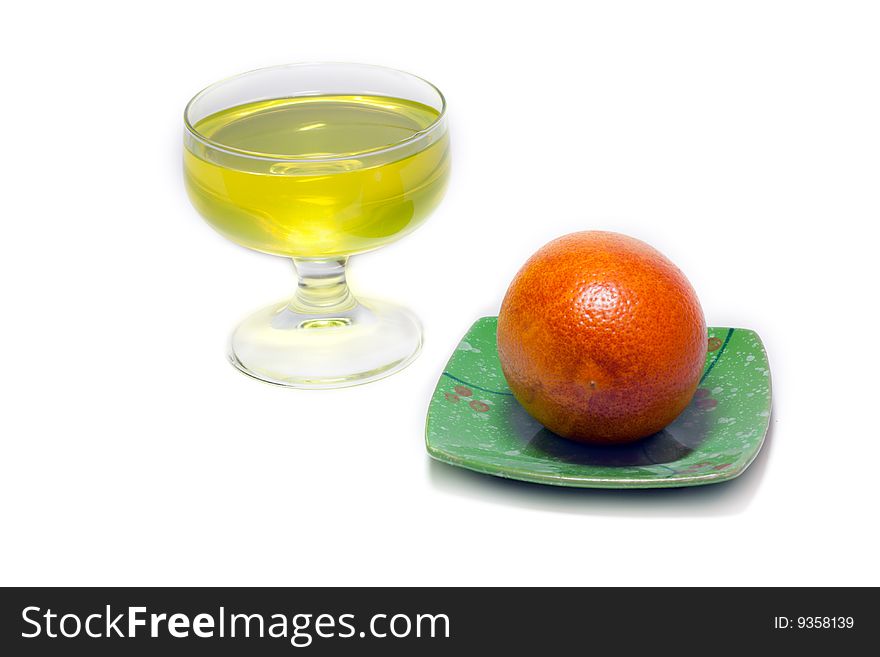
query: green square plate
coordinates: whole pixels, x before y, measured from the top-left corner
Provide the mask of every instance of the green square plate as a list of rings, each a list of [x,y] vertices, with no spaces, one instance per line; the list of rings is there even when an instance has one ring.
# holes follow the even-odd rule
[[[485,317],[477,320],[457,347],[439,381],[430,404],[426,428],[426,444],[429,455],[445,463],[500,477],[561,486],[611,488],[642,488],[677,487],[709,484],[731,479],[742,473],[753,461],[761,447],[769,425],[771,406],[771,383],[766,353],[758,335],[749,329],[709,327],[709,351],[699,387],[690,406],[665,430],[636,443],[617,447],[589,447],[560,438],[529,416],[514,398],[501,371],[496,348],[497,317]]]

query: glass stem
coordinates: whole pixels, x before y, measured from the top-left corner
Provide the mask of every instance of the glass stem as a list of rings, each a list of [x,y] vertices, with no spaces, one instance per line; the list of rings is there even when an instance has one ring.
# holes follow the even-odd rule
[[[290,303],[290,308],[297,313],[312,315],[325,316],[348,311],[357,306],[357,301],[351,293],[346,281],[346,271],[347,257],[327,259],[292,258],[298,278],[297,293]]]

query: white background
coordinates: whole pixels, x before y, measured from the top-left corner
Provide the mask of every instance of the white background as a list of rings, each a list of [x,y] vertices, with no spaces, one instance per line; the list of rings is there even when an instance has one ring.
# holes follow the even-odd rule
[[[2,49],[2,311],[0,581],[4,584],[184,585],[489,584],[614,585],[879,584],[878,551],[877,223],[880,211],[880,13],[871,2],[595,2],[212,2],[22,4],[4,9]],[[592,228],[619,230],[652,243],[681,267],[697,289],[709,324],[753,327],[765,340],[773,373],[774,407],[769,441],[753,466],[733,483],[696,489],[619,492],[556,489],[493,479],[432,462],[424,452],[423,429],[429,395],[453,347],[476,317],[495,313],[514,271],[543,243],[563,233]],[[369,386],[324,392],[277,389],[239,375],[223,357],[228,332],[243,315],[293,291],[290,263],[242,249],[216,235],[191,208],[181,182],[182,107],[195,92],[221,77],[262,66],[304,60],[364,61],[410,70],[436,83],[449,98],[454,173],[447,198],[419,232],[385,249],[354,259],[353,288],[410,304],[427,327],[424,352],[408,370]]]

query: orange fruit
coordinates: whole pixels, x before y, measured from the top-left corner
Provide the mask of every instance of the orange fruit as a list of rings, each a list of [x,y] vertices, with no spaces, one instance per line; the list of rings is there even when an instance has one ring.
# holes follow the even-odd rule
[[[693,288],[679,269],[656,249],[634,238],[610,232],[589,231],[570,234],[552,241],[535,253],[515,276],[502,303],[497,327],[498,349],[502,370],[516,399],[535,418],[554,433],[577,441],[602,444],[626,443],[661,431],[685,409],[697,388],[707,350],[707,333],[702,310]]]

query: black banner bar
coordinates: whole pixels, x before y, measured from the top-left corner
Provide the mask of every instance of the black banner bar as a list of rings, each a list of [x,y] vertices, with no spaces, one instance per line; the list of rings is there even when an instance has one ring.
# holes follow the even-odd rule
[[[872,645],[880,633],[876,589],[808,588],[779,589],[657,588],[473,588],[20,588],[0,591],[0,655],[163,655],[340,655],[379,651],[388,655],[444,655],[485,648],[540,655],[556,650],[586,654],[598,648],[625,655],[641,649],[670,651],[676,654],[702,654],[720,647],[755,652],[773,648],[823,650],[855,655],[856,646]]]

